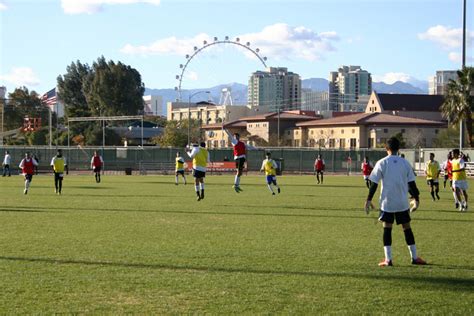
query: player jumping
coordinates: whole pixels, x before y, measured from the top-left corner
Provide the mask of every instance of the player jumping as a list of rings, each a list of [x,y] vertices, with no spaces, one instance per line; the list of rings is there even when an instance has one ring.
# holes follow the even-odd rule
[[[193,159],[193,176],[195,179],[195,189],[197,197],[197,201],[204,199],[204,180],[206,172],[207,165],[210,161],[210,157],[208,152],[205,147],[205,143],[201,142],[199,147],[195,144],[192,149],[188,149],[188,156]]]
[[[236,168],[236,173],[233,186],[234,190],[238,193],[242,191],[240,187],[240,178],[242,174],[245,165],[246,159],[246,154],[247,148],[246,144],[240,141],[240,134],[236,133],[232,134],[226,129],[225,131],[230,139],[233,146],[233,151]]]
[[[185,161],[184,160],[181,156],[179,152],[177,152],[175,162],[176,160],[175,169],[175,185],[178,185],[178,176],[181,175],[184,181],[184,185],[186,185],[186,180],[184,166]]]
[[[26,195],[28,192],[33,176],[35,172],[35,166],[38,166],[38,164],[34,158],[32,158],[29,152],[27,152],[24,159],[20,162],[19,168],[21,168],[23,174],[25,179],[25,185],[24,194]]]
[[[273,196],[276,193],[273,191],[272,184],[277,188],[277,192],[279,193],[281,192],[280,188],[277,184],[276,177],[276,171],[278,168],[278,166],[275,160],[271,159],[271,153],[267,151],[266,155],[266,159],[262,161],[262,165],[260,171],[265,171],[267,185]]]
[[[430,153],[430,158],[425,167],[425,172],[427,183],[430,187],[430,193],[433,201],[435,201],[435,193],[438,200],[440,199],[439,192],[439,175],[441,171],[441,169],[439,163],[433,158],[435,157],[434,153]]]

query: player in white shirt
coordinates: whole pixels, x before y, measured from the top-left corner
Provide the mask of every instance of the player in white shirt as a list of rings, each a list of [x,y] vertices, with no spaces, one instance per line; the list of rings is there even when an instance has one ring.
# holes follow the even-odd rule
[[[365,205],[365,210],[368,214],[372,204],[371,201],[377,189],[379,183],[382,183],[380,199],[380,208],[381,210],[379,219],[383,224],[383,238],[385,258],[379,265],[380,267],[392,266],[392,253],[391,249],[392,239],[392,227],[395,219],[397,224],[401,224],[404,232],[406,242],[408,246],[413,264],[418,265],[423,265],[427,263],[421,258],[417,256],[415,241],[413,233],[410,224],[410,212],[414,212],[419,207],[419,192],[415,182],[416,178],[411,167],[407,161],[397,155],[400,145],[398,138],[392,137],[387,141],[386,148],[388,156],[378,161],[375,166],[369,178],[372,183],[369,192]],[[408,192],[415,199],[411,208],[408,202]]]
[[[4,159],[2,163],[3,169],[3,173],[2,177],[4,177],[8,174],[9,178],[11,175],[10,165],[11,163],[11,156],[9,153],[9,151],[6,151],[5,154]]]

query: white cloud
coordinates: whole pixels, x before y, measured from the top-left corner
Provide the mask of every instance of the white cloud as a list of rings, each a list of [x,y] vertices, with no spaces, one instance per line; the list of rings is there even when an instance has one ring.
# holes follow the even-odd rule
[[[434,42],[444,50],[449,51],[448,57],[451,61],[456,62],[461,62],[461,54],[460,54],[451,50],[458,49],[462,47],[462,28],[455,28],[447,27],[442,25],[438,25],[429,28],[426,32],[418,34],[418,38],[422,40],[426,40]],[[474,32],[467,30],[466,33],[466,37],[467,47],[471,47],[474,40]],[[467,60],[472,60],[472,57],[468,57]]]
[[[373,81],[376,82],[383,82],[388,84],[392,84],[398,81],[399,81],[407,83],[411,82],[414,78],[407,74],[399,72],[391,72],[381,75],[374,75],[373,77]]]
[[[17,86],[36,86],[40,84],[39,80],[31,68],[27,67],[14,67],[9,74],[0,75],[0,79],[13,84]]]
[[[292,27],[286,24],[280,23],[265,27],[261,32],[238,35],[241,43],[250,42],[252,48],[259,48],[261,53],[265,56],[274,59],[294,59],[317,60],[323,58],[326,53],[336,50],[333,43],[339,40],[338,34],[334,31],[317,33],[303,26],[296,27]],[[204,40],[209,42],[214,39],[210,35],[202,33],[190,38],[180,39],[173,37],[158,40],[148,45],[140,45],[136,46],[129,44],[125,45],[120,51],[126,54],[151,55],[163,54],[183,55],[192,53],[195,46],[202,47]],[[251,52],[245,53],[250,57],[254,57]]]
[[[192,71],[188,71],[187,73],[186,71],[185,77],[190,80],[193,81],[197,81],[198,79],[198,74],[196,72]]]
[[[4,1],[0,1],[0,11],[4,11],[8,9],[8,8]]]
[[[61,5],[65,13],[70,14],[80,14],[84,13],[91,14],[99,12],[103,10],[104,5],[130,4],[139,3],[145,3],[155,5],[159,5],[161,0],[61,0]]]
[[[457,63],[461,63],[462,61],[462,55],[459,53],[454,52],[450,52],[448,55],[448,58],[452,61]],[[474,60],[474,58],[471,56],[466,56],[466,62],[473,62]]]

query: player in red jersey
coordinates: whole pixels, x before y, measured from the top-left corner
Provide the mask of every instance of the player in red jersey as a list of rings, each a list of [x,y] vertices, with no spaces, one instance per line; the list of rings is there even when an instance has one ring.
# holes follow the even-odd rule
[[[20,162],[19,168],[21,169],[25,179],[25,185],[24,194],[26,195],[28,192],[33,176],[35,172],[35,167],[39,165],[38,164],[37,161],[33,158],[31,156],[29,152],[27,152],[24,159]]]
[[[325,168],[325,163],[320,154],[319,156],[318,154],[317,158],[314,163],[314,170],[316,174],[318,184],[323,183],[323,175]],[[319,177],[321,174],[321,180],[320,177]]]
[[[242,191],[240,187],[240,178],[242,174],[245,165],[246,159],[247,145],[240,140],[240,135],[237,133],[232,134],[227,130],[225,130],[230,139],[233,146],[233,152],[236,168],[236,173],[234,181],[234,187],[233,185],[234,190],[238,193]]]
[[[369,177],[372,171],[373,167],[369,160],[370,159],[366,156],[361,166],[361,168],[363,175],[364,179],[366,183],[367,188],[371,188],[370,187],[371,181],[370,183]]]
[[[101,157],[97,151],[94,151],[94,154],[91,160],[91,168],[92,168],[95,175],[96,182],[99,183],[101,182],[101,175],[100,175],[104,162],[102,156]]]

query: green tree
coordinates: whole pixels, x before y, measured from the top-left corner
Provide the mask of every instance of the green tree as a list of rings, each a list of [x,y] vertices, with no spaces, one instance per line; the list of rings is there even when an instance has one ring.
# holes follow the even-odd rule
[[[79,61],[73,62],[66,69],[66,74],[57,77],[58,97],[61,99],[65,106],[65,113],[67,117],[84,117],[91,116],[91,111],[87,103],[86,97],[83,90],[83,86],[88,78],[92,73],[91,69],[87,64],[83,64]]]
[[[450,123],[456,124],[462,121],[466,121],[467,140],[470,147],[473,147],[474,143],[473,134],[473,123],[472,112],[474,109],[474,67],[467,67],[462,70],[457,72],[458,76],[458,80],[451,80],[448,84],[445,100],[441,108],[443,115],[447,118]]]
[[[120,62],[108,61],[108,63],[103,56],[93,63],[93,69],[92,74],[88,76],[83,88],[90,109],[94,115],[110,116],[131,115],[136,115],[142,112],[144,105],[142,97],[145,89],[141,80],[141,76],[137,70]]]
[[[447,148],[454,148],[458,146],[459,144],[459,125],[453,125],[445,129],[440,130],[433,142],[434,147]]]
[[[13,92],[8,94],[8,101],[5,106],[4,129],[5,131],[19,128],[23,126],[24,117],[36,118],[40,118],[43,125],[48,125],[49,113],[48,109],[42,101],[39,95],[34,91],[30,91],[25,87],[15,88]]]
[[[172,120],[167,122],[163,134],[152,139],[152,142],[161,146],[162,147],[185,147],[188,143],[188,120],[178,121]],[[200,121],[193,119],[191,121],[191,142],[197,142],[201,139],[200,126]]]

